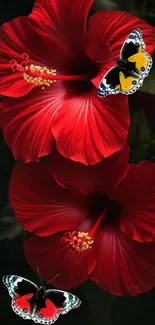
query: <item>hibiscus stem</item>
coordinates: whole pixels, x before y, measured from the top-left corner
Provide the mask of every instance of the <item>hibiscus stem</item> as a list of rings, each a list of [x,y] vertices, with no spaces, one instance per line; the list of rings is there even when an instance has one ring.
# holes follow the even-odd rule
[[[106,207],[102,212],[100,216],[98,218],[96,222],[90,231],[89,234],[90,237],[93,237],[95,233],[102,221],[106,214],[108,210]]]

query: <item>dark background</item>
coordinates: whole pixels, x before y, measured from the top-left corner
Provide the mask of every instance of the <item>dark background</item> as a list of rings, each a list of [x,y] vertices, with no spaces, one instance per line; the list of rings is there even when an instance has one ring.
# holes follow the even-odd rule
[[[65,324],[72,324],[76,325],[83,324],[98,325],[102,324],[107,325],[129,325],[127,324],[137,325],[150,324],[155,322],[155,289],[149,292],[135,297],[115,297],[103,291],[95,284],[90,281],[88,281],[79,288],[72,292],[77,294],[83,303],[79,309],[75,310],[64,316],[60,316],[56,323],[58,325]],[[18,274],[38,283],[38,277],[31,269],[25,260],[23,252],[22,243],[26,235],[16,221],[12,210],[8,202],[8,188],[10,176],[15,164],[12,154],[6,145],[0,130],[0,220],[0,278],[7,273]],[[100,6],[110,9],[116,8],[133,12],[139,8],[137,15],[142,17],[155,27],[155,0],[139,1],[129,1],[127,5],[124,0],[112,1],[96,0],[94,10]],[[33,0],[0,0],[0,23],[11,19],[20,15],[28,15],[32,8],[33,4]],[[13,312],[10,306],[10,300],[6,288],[0,283],[0,325],[15,325],[33,324],[33,322],[23,320]],[[131,4],[132,10],[129,4]]]

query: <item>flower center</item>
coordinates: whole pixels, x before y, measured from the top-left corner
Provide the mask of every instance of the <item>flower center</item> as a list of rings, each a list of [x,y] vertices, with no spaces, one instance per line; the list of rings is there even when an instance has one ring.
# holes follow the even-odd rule
[[[119,215],[120,215],[122,207],[120,203],[116,201],[111,199],[106,195],[103,193],[99,193],[99,192],[94,195],[90,196],[89,201],[89,214],[91,219],[96,221],[97,218],[103,213],[101,212],[106,210],[106,212],[103,219],[101,221],[101,225],[99,226],[103,227],[108,224],[109,225],[113,223],[118,222]]]
[[[64,75],[57,75],[56,69],[51,69],[45,66],[39,66],[34,64],[30,64],[29,60],[29,56],[27,53],[23,53],[21,57],[22,57],[22,62],[18,64],[17,60],[14,59],[10,61],[12,71],[15,72],[22,72],[24,80],[29,83],[34,84],[37,86],[41,86],[43,90],[45,86],[48,87],[54,82],[58,81],[56,80],[63,81],[77,81],[81,80],[86,81],[90,81],[92,74],[88,73],[84,74]]]
[[[75,231],[71,232],[66,232],[64,237],[61,238],[61,242],[63,243],[67,243],[70,248],[73,249],[77,250],[78,252],[87,250],[87,249],[91,248],[94,241],[92,237],[91,236],[90,237],[88,232],[80,232]]]
[[[92,248],[92,244],[94,243],[94,237],[96,232],[102,221],[104,217],[107,212],[107,209],[104,209],[101,214],[98,218],[96,222],[93,226],[91,230],[88,232],[72,231],[74,232],[66,232],[64,237],[61,238],[61,242],[66,244],[67,243],[69,247],[70,248],[75,250],[79,252],[87,250]]]
[[[89,197],[89,210],[88,215],[93,225],[90,231],[88,232],[76,231],[70,232],[66,232],[64,236],[61,238],[61,242],[67,244],[70,248],[79,252],[84,251],[85,251],[92,248],[98,228],[107,225],[114,224],[112,223],[118,222],[118,218],[120,214],[121,208],[120,203],[112,200],[109,198],[103,193],[96,193],[96,194]]]

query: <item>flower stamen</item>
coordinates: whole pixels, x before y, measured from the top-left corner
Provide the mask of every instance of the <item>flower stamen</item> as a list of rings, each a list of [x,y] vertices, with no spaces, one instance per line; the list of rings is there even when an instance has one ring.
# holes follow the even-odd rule
[[[94,242],[93,238],[89,236],[90,235],[86,232],[80,232],[75,231],[71,232],[66,232],[64,237],[61,238],[61,242],[63,243],[67,243],[70,248],[73,249],[74,249],[79,252],[82,251],[84,251],[88,249],[92,248],[92,245]]]
[[[67,244],[69,248],[74,249],[79,252],[87,250],[91,248],[92,248],[92,244],[94,243],[94,236],[97,230],[101,223],[107,212],[107,208],[105,208],[102,212],[100,216],[98,218],[96,222],[92,228],[89,232],[83,232],[77,231],[69,232],[69,231],[65,233],[65,236],[61,238],[61,242]]]
[[[89,236],[94,236],[101,223],[103,219],[107,213],[108,209],[106,207],[101,213],[96,222],[92,228],[89,233]]]
[[[22,62],[17,64],[17,60],[13,59],[10,62],[12,71],[15,72],[19,71],[23,73],[23,77],[26,82],[34,84],[37,86],[42,86],[43,89],[45,85],[46,86],[48,87],[54,82],[56,82],[56,80],[65,81],[87,80],[89,80],[90,79],[88,75],[57,75],[56,69],[50,69],[44,66],[35,65],[33,64],[29,64],[29,56],[27,53],[23,53],[21,57],[22,57]]]
[[[47,86],[49,87],[53,82],[57,82],[55,81],[57,80],[53,79],[53,76],[56,76],[56,70],[54,69],[48,69],[47,67],[43,67],[31,64],[30,66],[25,66],[25,72],[23,73],[23,77],[26,82],[35,84],[38,86]]]

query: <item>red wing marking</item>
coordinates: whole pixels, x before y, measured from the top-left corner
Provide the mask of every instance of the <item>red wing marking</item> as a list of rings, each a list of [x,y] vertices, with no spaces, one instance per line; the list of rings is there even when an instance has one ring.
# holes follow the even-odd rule
[[[34,316],[34,320],[39,323],[39,322],[45,324],[51,324],[55,322],[59,316],[61,311],[64,309],[62,308],[58,308],[48,299],[46,299],[45,302],[46,307],[40,309],[38,313]]]
[[[12,307],[15,312],[20,316],[26,319],[30,319],[31,317],[31,306],[29,302],[29,299],[33,297],[34,294],[32,293],[25,295],[21,297],[18,297],[12,300]]]

